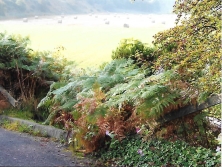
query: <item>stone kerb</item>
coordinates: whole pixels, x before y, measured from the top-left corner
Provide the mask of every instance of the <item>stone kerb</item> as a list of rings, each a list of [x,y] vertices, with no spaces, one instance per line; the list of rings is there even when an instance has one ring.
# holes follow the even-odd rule
[[[2,115],[0,115],[0,122],[4,121],[2,120],[7,120],[13,122],[20,122],[18,123],[26,125],[28,126],[34,130],[36,130],[43,134],[48,136],[51,137],[61,140],[65,140],[67,135],[67,132],[61,129],[56,128],[52,126],[42,125],[31,121],[19,119],[20,118],[14,118]]]

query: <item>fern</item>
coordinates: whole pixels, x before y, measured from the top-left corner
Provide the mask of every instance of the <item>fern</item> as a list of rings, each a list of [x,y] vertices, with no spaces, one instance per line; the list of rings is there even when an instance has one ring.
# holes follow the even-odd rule
[[[173,87],[169,84],[176,78],[176,74],[172,71],[165,71],[165,72],[147,77],[145,71],[132,64],[132,60],[119,59],[112,62],[99,71],[95,71],[93,73],[86,71],[79,73],[64,84],[58,85],[54,84],[54,89],[51,89],[47,100],[50,101],[55,110],[60,109],[67,112],[72,112],[78,120],[75,128],[79,129],[78,133],[80,133],[84,136],[88,136],[87,141],[92,131],[93,135],[91,137],[92,141],[96,141],[97,136],[104,135],[104,131],[98,131],[98,128],[102,128],[103,124],[98,122],[98,120],[112,117],[116,119],[109,123],[110,129],[115,131],[115,133],[119,133],[119,138],[122,138],[125,134],[126,129],[125,128],[126,124],[124,122],[128,120],[131,116],[130,115],[135,111],[140,115],[142,119],[148,118],[153,120],[159,118],[165,111],[165,109],[177,104],[176,99],[181,97],[180,91],[172,89]],[[98,127],[93,129],[86,129],[89,125],[91,127]],[[84,140],[85,146],[89,147],[86,140]],[[122,127],[117,128],[117,124]],[[52,119],[53,115],[49,115]],[[59,108],[55,106],[59,106]]]
[[[142,90],[144,91],[141,96],[142,98],[147,99],[155,98],[156,97],[161,96],[161,94],[165,93],[165,92],[167,89],[167,87],[163,85],[157,84],[153,85],[147,86]]]
[[[68,84],[57,89],[52,92],[52,94],[60,96],[67,91],[73,87],[75,87],[77,83],[78,82],[72,82],[68,83]]]
[[[144,75],[139,74],[130,78],[130,81],[126,83],[118,84],[107,92],[107,94],[108,100],[104,103],[110,107],[116,107],[120,108],[124,105],[122,104],[128,103],[133,104],[138,112],[144,114],[142,115],[146,115],[147,118],[158,118],[163,112],[165,108],[171,105],[175,105],[176,101],[175,100],[181,96],[179,92],[180,91],[171,91],[170,86],[161,84],[162,80],[171,72],[167,72],[166,74],[161,74],[153,76],[151,76],[147,78],[146,79]],[[157,82],[161,82],[158,85]]]
[[[39,103],[37,107],[38,108],[42,107],[43,106],[48,107],[46,108],[50,107],[51,104],[52,106],[51,102],[51,97],[50,99],[49,95],[48,95],[42,99]],[[49,93],[48,92],[48,94],[49,94]]]
[[[164,114],[164,109],[171,105],[175,105],[176,103],[176,99],[180,97],[180,94],[175,93],[177,92],[172,92],[168,89],[167,88],[163,91],[157,92],[156,91],[150,93],[148,97],[144,99],[144,100],[141,104],[137,109],[137,111],[143,115],[144,115],[148,118],[155,119],[159,118],[160,116]],[[156,92],[156,95],[150,96],[151,95],[155,93]],[[156,89],[152,89],[150,90],[154,90]]]

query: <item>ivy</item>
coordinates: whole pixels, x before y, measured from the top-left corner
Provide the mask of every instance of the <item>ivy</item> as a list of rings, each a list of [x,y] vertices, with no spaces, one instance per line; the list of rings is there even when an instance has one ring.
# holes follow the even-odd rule
[[[216,152],[202,147],[193,147],[182,141],[169,142],[165,140],[155,140],[155,139],[144,142],[138,135],[133,137],[129,137],[125,139],[120,142],[114,140],[110,146],[108,150],[100,150],[100,152],[97,152],[97,156],[99,156],[101,161],[105,162],[109,161],[112,165],[121,166],[179,166],[186,166],[184,167],[193,166],[206,166],[210,167],[216,166],[220,167],[220,156],[218,153],[216,156]]]

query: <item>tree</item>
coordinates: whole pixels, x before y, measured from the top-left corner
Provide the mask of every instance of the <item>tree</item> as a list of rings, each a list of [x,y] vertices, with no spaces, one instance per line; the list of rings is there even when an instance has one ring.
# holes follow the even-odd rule
[[[174,7],[174,11],[177,15],[176,26],[168,30],[159,33],[154,36],[155,39],[153,43],[159,48],[158,53],[158,59],[156,64],[156,68],[162,68],[165,70],[173,69],[175,73],[179,74],[177,80],[181,80],[184,82],[188,83],[192,94],[200,99],[205,99],[210,94],[220,92],[220,82],[221,60],[222,58],[220,53],[221,49],[221,2],[218,0],[176,0]]]

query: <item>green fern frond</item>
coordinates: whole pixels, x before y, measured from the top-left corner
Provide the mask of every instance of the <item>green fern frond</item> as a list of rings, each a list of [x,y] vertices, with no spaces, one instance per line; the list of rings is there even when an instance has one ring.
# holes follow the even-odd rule
[[[51,98],[48,96],[47,96],[43,98],[39,103],[37,107],[38,108],[42,107],[43,106],[49,107],[51,104]]]
[[[116,87],[111,88],[109,92],[106,93],[107,97],[110,98],[111,98],[117,95],[124,93],[126,91],[126,87],[129,85],[126,83],[122,83],[124,84],[118,84],[114,86]]]
[[[175,92],[166,91],[164,94],[157,96],[150,97],[146,99],[143,102],[138,108],[137,106],[137,110],[139,113],[143,113],[144,116],[145,114],[147,118],[152,118],[156,119],[160,117],[163,113],[164,109],[165,108],[171,105],[175,105],[176,103],[175,99],[181,96]]]
[[[158,95],[162,95],[160,94],[163,93],[167,91],[167,87],[162,85],[160,85],[156,84],[158,85],[152,85],[148,87],[145,88],[144,91],[141,96],[142,98],[147,99],[151,98]]]
[[[84,89],[84,91],[91,89],[96,81],[96,78],[94,77],[89,77],[83,81]]]
[[[60,95],[64,93],[69,89],[76,86],[77,85],[77,81],[75,82],[76,81],[72,82],[71,82],[64,86],[57,89],[52,92],[52,93],[56,95]]]
[[[74,105],[77,104],[78,101],[73,99],[69,99],[71,100],[65,102],[61,107],[61,109],[68,110],[66,111],[71,111],[72,110]]]

